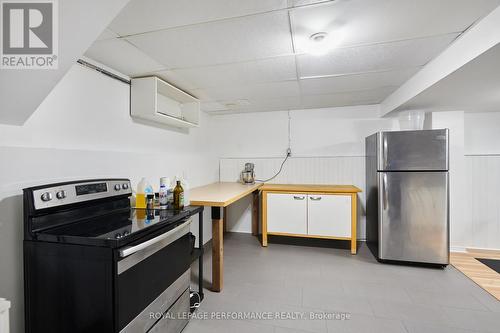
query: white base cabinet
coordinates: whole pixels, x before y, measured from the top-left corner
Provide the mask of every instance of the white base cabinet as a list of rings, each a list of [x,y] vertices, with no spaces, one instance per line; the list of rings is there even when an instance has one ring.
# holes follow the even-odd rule
[[[267,226],[268,232],[297,234],[307,234],[307,194],[284,194],[272,193],[268,195],[268,224]]]
[[[267,247],[267,234],[271,235],[346,240],[351,241],[351,253],[355,254],[357,250],[356,244],[357,216],[357,193],[361,191],[357,187],[350,185],[282,185],[266,184],[261,187],[262,199],[262,245]]]
[[[327,236],[333,236],[341,238],[351,238],[351,197],[348,195],[329,195],[308,195],[307,207],[308,235]]]

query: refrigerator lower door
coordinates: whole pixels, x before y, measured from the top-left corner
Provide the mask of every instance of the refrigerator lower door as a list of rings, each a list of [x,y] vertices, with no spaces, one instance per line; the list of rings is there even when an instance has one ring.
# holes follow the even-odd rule
[[[378,253],[380,259],[387,260],[404,261],[447,265],[449,260],[448,172],[379,172],[379,231]]]

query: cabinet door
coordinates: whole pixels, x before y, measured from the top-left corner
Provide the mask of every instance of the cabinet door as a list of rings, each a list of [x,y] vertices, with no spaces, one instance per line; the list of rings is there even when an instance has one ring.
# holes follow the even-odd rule
[[[308,195],[308,235],[339,237],[351,237],[351,195]]]
[[[307,194],[285,194],[269,193],[267,196],[267,232],[297,234],[307,235]]]

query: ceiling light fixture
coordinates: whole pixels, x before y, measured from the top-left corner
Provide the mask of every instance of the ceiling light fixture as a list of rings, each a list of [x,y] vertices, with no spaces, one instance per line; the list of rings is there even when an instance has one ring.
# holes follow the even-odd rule
[[[327,53],[331,50],[337,45],[338,41],[334,40],[330,34],[326,32],[318,32],[313,34],[309,38],[307,48],[307,53],[315,55],[323,55]]]

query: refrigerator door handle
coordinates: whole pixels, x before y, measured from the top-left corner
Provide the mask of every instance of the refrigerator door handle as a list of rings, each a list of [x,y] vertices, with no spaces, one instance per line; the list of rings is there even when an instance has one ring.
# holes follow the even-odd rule
[[[387,183],[387,174],[385,173],[384,172],[383,177],[382,191],[383,197],[383,209],[384,211],[387,210],[388,202]]]
[[[381,168],[386,169],[388,165],[388,145],[387,138],[384,134],[383,139],[382,148],[383,166],[383,167]]]

